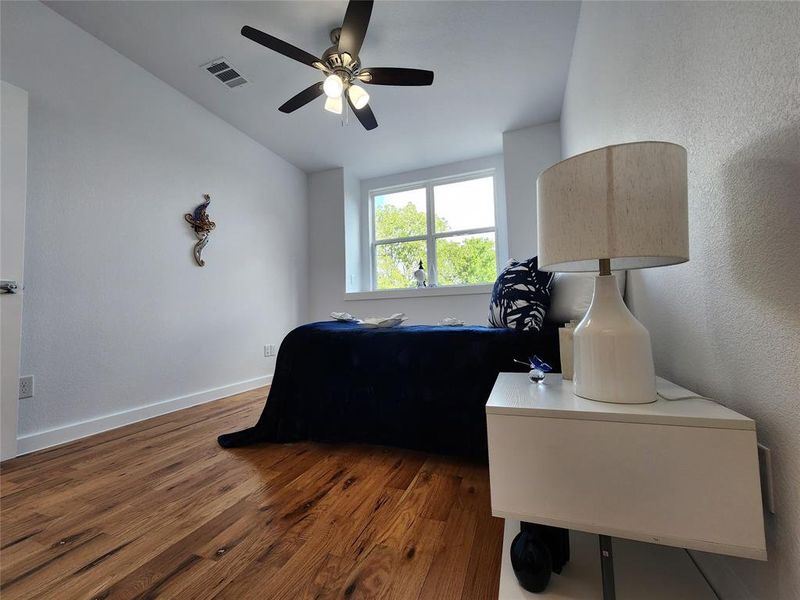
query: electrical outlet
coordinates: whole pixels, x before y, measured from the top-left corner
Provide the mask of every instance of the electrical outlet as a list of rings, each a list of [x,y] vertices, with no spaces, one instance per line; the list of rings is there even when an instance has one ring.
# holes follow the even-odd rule
[[[31,398],[34,394],[34,378],[32,375],[20,377],[19,382],[19,399]]]
[[[762,496],[764,506],[771,514],[775,514],[775,506],[773,476],[771,449],[759,443],[758,444],[758,453],[759,467],[761,480]]]
[[[271,357],[276,356],[277,352],[277,347],[273,344],[269,344],[264,346],[264,356],[267,357]]]
[[[269,347],[268,345],[264,345],[263,349],[264,357],[269,357]]]

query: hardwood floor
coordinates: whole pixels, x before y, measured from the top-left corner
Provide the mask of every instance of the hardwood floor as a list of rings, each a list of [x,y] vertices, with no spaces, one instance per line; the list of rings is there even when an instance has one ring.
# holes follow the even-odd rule
[[[479,600],[497,598],[503,523],[490,516],[488,467],[454,459],[401,450],[366,446],[333,446],[305,443],[223,450],[216,445],[215,435],[252,424],[261,412],[266,388],[159,417],[6,462],[0,468],[0,593],[3,599],[229,598],[234,599],[415,598]]]

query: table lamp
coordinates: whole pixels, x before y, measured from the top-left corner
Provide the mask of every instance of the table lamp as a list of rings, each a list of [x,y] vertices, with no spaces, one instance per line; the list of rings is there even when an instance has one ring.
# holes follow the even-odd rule
[[[654,267],[681,263],[689,260],[688,242],[687,160],[685,148],[672,143],[648,141],[607,146],[566,159],[540,173],[537,180],[538,268],[545,271],[564,272],[598,271],[591,305],[574,332],[574,383],[576,396],[599,401],[632,404],[650,403],[656,400],[655,377],[649,332],[627,308],[621,296],[612,271]]]

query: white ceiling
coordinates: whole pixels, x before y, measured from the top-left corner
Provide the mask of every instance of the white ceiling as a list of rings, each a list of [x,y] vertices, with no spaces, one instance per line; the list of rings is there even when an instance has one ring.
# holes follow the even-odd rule
[[[506,2],[376,1],[361,57],[363,65],[426,68],[435,71],[433,87],[368,86],[379,127],[368,133],[354,119],[344,128],[339,117],[323,110],[321,98],[287,116],[276,109],[286,100],[320,78],[317,71],[272,52],[239,35],[245,23],[318,55],[329,46],[328,31],[342,23],[346,0],[273,2],[135,1],[47,1],[47,5],[307,173],[343,165],[361,179],[501,152],[503,131],[559,119],[579,9],[579,2]],[[199,66],[222,55],[251,82],[230,90]]]

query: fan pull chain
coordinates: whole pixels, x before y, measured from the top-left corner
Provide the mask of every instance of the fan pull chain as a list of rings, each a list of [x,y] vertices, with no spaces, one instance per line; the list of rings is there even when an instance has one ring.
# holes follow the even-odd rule
[[[349,124],[349,103],[345,97],[344,97],[347,92],[344,90],[342,95],[343,97],[343,106],[341,124],[342,127],[347,127]]]

